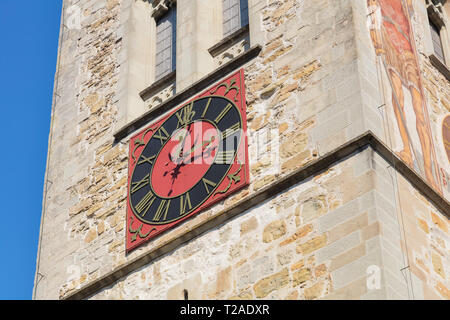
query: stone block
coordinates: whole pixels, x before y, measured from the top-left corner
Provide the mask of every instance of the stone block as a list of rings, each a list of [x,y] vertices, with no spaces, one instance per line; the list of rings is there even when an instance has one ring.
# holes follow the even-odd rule
[[[360,235],[360,231],[356,231],[330,244],[316,252],[316,260],[319,264],[327,261],[333,257],[338,255],[357,246],[361,243]]]
[[[330,243],[336,241],[358,230],[362,231],[364,227],[368,226],[368,217],[367,212],[361,215],[346,221],[330,230],[328,234]]]
[[[344,205],[328,213],[324,216],[320,217],[318,221],[318,228],[320,232],[325,232],[340,224],[345,221],[354,217],[360,214],[359,202],[357,198],[356,200],[351,201]]]
[[[311,269],[307,268],[303,268],[299,270],[294,272],[292,276],[293,281],[293,285],[294,287],[302,284],[312,279],[312,274]]]
[[[322,234],[322,235],[312,238],[312,239],[298,245],[296,249],[297,253],[302,253],[300,254],[306,255],[311,253],[323,247],[327,244],[327,238],[326,234]]]
[[[257,282],[253,287],[255,294],[257,298],[264,298],[268,296],[272,291],[277,290],[284,287],[289,284],[290,279],[289,278],[289,273],[287,267],[281,271],[268,277],[262,279]]]
[[[265,227],[263,233],[262,238],[265,243],[271,242],[281,237],[286,234],[286,224],[284,220],[278,220],[271,223]]]
[[[354,261],[349,263],[338,269],[330,273],[333,281],[333,286],[336,290],[342,288],[351,283],[355,280],[366,276],[368,267],[374,265],[381,267],[383,264],[380,250],[374,249],[362,257]]]

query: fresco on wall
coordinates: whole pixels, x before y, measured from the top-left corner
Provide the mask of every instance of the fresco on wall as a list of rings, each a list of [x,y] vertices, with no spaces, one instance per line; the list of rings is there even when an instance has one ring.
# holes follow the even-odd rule
[[[438,192],[442,193],[442,184],[432,134],[426,100],[422,83],[412,27],[410,18],[413,13],[412,0],[367,0],[370,14],[369,23],[371,37],[382,72],[387,79],[385,86],[389,124],[388,130],[393,137],[400,137],[393,141],[393,149],[402,160],[406,162],[408,166],[421,173],[428,183],[435,188]]]
[[[443,142],[447,157],[447,158],[450,163],[450,115],[447,115],[444,119],[442,123],[442,134]]]

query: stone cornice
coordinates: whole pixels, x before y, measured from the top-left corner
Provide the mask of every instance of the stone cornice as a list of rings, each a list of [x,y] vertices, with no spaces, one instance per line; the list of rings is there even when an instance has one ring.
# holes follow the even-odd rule
[[[150,86],[145,89],[139,93],[140,97],[145,101],[153,95],[157,93],[172,83],[176,81],[176,69],[160,79],[156,81]]]
[[[160,243],[139,256],[118,267],[114,270],[95,280],[73,293],[63,298],[75,300],[88,298],[101,290],[110,286],[131,273],[143,267],[158,258],[174,250],[185,243],[212,229],[217,227],[258,204],[285,191],[289,188],[328,169],[329,167],[351,155],[357,153],[366,148],[371,148],[412,184],[422,195],[432,203],[446,216],[450,217],[450,204],[414,171],[410,168],[393,152],[371,132],[367,132],[344,144],[307,165],[277,180],[271,184],[243,198],[231,206],[220,211],[207,216],[203,219],[188,227],[181,227],[172,231],[173,233]]]
[[[236,41],[249,34],[249,25],[246,25],[233,33],[230,35],[224,38],[216,44],[208,49],[208,52],[214,57],[216,56],[227,48],[235,43]]]

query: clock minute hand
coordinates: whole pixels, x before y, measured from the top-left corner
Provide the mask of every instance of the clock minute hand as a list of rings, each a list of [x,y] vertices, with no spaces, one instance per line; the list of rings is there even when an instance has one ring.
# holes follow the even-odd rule
[[[181,142],[180,147],[180,151],[177,150],[175,161],[171,160],[176,163],[178,164],[180,160],[181,159],[183,158],[183,154],[185,141],[189,133],[189,128],[190,130],[191,123],[190,123],[187,128],[183,138],[182,141],[180,138],[179,141]]]

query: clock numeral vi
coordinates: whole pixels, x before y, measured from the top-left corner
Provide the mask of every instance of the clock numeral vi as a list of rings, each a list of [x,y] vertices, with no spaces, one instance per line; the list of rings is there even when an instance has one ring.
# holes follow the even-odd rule
[[[153,221],[157,221],[156,222],[160,221],[162,216],[163,216],[163,220],[166,220],[171,200],[161,200],[161,202],[153,219]]]
[[[180,200],[180,216],[185,214],[187,206],[189,207],[188,210],[191,210],[192,208],[192,206],[189,193],[188,191],[185,195],[187,196],[185,198],[184,195],[181,195]]]

